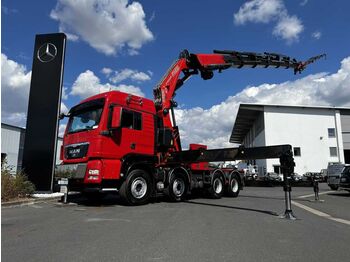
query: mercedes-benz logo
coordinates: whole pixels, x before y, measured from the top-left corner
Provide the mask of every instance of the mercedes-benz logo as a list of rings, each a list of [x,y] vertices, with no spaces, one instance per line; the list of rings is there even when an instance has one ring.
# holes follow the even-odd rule
[[[57,49],[55,45],[51,43],[45,43],[38,49],[37,54],[37,58],[42,62],[49,62],[51,61],[56,57],[57,53]]]

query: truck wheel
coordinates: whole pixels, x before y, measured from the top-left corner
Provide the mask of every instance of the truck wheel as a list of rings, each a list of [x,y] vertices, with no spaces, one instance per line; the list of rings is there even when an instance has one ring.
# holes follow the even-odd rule
[[[119,193],[121,197],[127,204],[132,205],[141,205],[147,203],[151,194],[151,180],[149,174],[143,170],[139,169],[134,169],[136,170],[131,171],[121,186]]]
[[[210,196],[213,198],[218,199],[222,197],[224,192],[224,185],[223,178],[217,171],[213,176],[212,183],[208,191]]]
[[[166,193],[169,197],[171,201],[177,201],[175,202],[183,201],[185,200],[188,188],[188,185],[186,181],[182,175],[178,175],[174,174],[170,180],[170,182],[166,191]]]
[[[238,180],[237,175],[232,175],[227,186],[227,195],[231,197],[237,197],[239,195],[240,189],[239,178]]]
[[[329,185],[329,187],[333,190],[338,190],[339,186],[335,185]]]

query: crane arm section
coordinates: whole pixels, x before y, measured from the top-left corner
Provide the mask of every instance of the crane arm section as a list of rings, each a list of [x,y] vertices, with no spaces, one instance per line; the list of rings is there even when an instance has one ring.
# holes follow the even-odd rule
[[[274,53],[263,53],[243,52],[223,50],[214,50],[212,54],[190,54],[186,49],[180,53],[179,57],[168,70],[159,83],[154,89],[154,101],[156,108],[158,117],[163,119],[164,128],[172,128],[174,132],[173,134],[175,151],[181,151],[181,147],[174,115],[173,109],[178,104],[173,100],[176,94],[176,90],[180,88],[184,83],[188,79],[193,75],[198,74],[205,80],[210,80],[213,76],[215,71],[222,71],[231,68],[241,68],[245,67],[254,68],[259,67],[266,68],[270,67],[292,69],[295,73],[300,73],[305,69],[307,65],[325,56],[324,54],[313,57],[303,62],[287,56]]]

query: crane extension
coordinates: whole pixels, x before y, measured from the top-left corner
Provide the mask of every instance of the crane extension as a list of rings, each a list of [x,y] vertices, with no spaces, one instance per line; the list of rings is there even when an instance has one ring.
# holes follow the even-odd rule
[[[247,160],[266,159],[279,158],[284,180],[284,184],[283,188],[285,193],[285,213],[279,217],[292,220],[296,219],[291,208],[291,187],[289,179],[294,170],[295,163],[292,152],[292,145],[278,145],[274,146],[270,146],[246,148],[242,146],[234,148],[214,149],[206,150],[207,149],[189,150],[171,153],[171,154],[167,160],[167,164],[189,163],[202,162],[228,161],[241,160]]]

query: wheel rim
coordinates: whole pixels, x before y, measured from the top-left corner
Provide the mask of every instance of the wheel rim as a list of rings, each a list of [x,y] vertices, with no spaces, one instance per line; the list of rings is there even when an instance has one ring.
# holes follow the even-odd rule
[[[217,194],[221,193],[223,187],[222,182],[220,178],[216,178],[213,183],[214,192]]]
[[[239,187],[238,188],[238,183],[236,179],[234,178],[232,178],[231,183],[231,188],[232,192],[236,193],[237,192]]]
[[[176,178],[174,181],[173,186],[173,192],[176,197],[180,197],[184,194],[185,188],[185,183],[183,179]]]
[[[145,179],[141,177],[139,177],[132,182],[131,189],[132,196],[137,199],[141,199],[142,198],[146,195],[147,189],[147,183]]]

